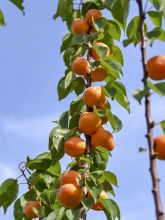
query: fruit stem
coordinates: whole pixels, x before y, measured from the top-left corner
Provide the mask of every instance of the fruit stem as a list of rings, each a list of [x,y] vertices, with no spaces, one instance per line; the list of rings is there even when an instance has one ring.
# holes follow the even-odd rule
[[[154,121],[152,120],[151,109],[151,94],[147,94],[145,97],[145,115],[147,128],[147,132],[146,137],[148,142],[149,156],[149,160],[150,166],[149,170],[151,175],[152,183],[152,191],[155,205],[156,219],[159,220],[164,220],[164,214],[163,207],[161,199],[160,188],[159,184],[160,180],[158,176],[156,160],[154,149],[153,139],[153,135]],[[145,25],[145,10],[143,9],[143,5],[142,0],[136,0],[136,1],[138,5],[140,21],[139,28],[141,39],[141,52],[143,71],[143,78],[142,83],[143,81],[144,88],[146,88],[148,75],[146,67],[147,60],[146,49],[146,44]]]

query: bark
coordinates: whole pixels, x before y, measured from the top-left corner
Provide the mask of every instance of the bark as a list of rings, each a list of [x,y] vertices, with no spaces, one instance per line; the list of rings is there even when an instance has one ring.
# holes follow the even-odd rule
[[[152,183],[152,190],[154,201],[156,217],[157,220],[164,220],[164,214],[163,207],[161,199],[160,186],[159,182],[160,182],[158,175],[157,169],[156,158],[154,150],[153,139],[153,134],[154,122],[152,118],[151,111],[151,96],[152,95],[148,94],[145,97],[145,115],[147,130],[146,136],[148,144],[149,154],[149,159],[150,167],[149,169],[151,177]],[[136,1],[138,5],[140,20],[140,25],[139,29],[141,38],[141,54],[142,60],[143,74],[143,78],[142,80],[144,88],[147,86],[147,80],[148,76],[146,66],[147,61],[146,48],[146,39],[144,26],[145,18],[145,12],[143,8],[143,5],[142,0],[136,0]]]

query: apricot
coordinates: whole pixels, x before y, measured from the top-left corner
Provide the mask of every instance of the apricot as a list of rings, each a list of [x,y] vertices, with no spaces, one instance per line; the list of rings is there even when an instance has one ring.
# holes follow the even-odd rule
[[[72,23],[71,28],[73,34],[78,35],[82,34],[87,32],[89,28],[89,26],[85,19],[81,18],[79,18],[75,19]]]
[[[85,153],[86,149],[86,145],[85,141],[84,141],[79,137],[74,136],[72,137],[71,137],[67,140],[65,141],[64,146],[64,150],[66,154],[72,157],[75,157],[80,156],[80,155]]]
[[[157,158],[161,160],[165,160],[165,135],[159,135],[161,136],[156,136],[158,137],[154,138],[154,148],[156,155]]]
[[[34,208],[39,211],[41,209],[41,205],[39,201],[28,201],[25,206],[23,210],[24,213],[27,217],[32,219],[33,218],[37,218],[38,216],[33,210]]]
[[[100,50],[104,49],[104,54],[102,58],[103,58],[103,59],[108,57],[110,54],[110,48],[105,44],[101,42],[97,42],[96,45]],[[96,49],[92,48],[90,50],[90,56],[95,60],[100,60],[100,56],[99,55],[95,50]]]
[[[70,183],[66,184],[60,187],[59,191],[57,193],[57,198],[58,200],[61,204],[62,205],[67,208],[76,208],[81,202],[83,196],[83,192],[82,192],[81,188],[75,186],[74,184],[73,184]]]
[[[84,133],[87,135],[91,135],[92,133],[96,132],[96,130],[100,127],[101,123],[101,120],[99,116],[93,112],[85,112],[80,116],[79,123],[79,129]]]
[[[92,207],[92,209],[98,211],[102,211],[104,208],[104,206],[101,202],[97,201]],[[104,191],[103,190],[100,194],[99,198],[105,199],[109,199],[109,198],[108,194]]]
[[[91,86],[93,87],[88,87],[85,91],[83,95],[83,101],[87,106],[92,107],[93,107],[93,105],[97,106],[104,105],[106,102],[106,98],[102,87],[98,86]]]
[[[112,151],[115,146],[115,144],[112,133],[106,130],[97,130],[96,132],[91,135],[91,144],[92,148],[95,148],[97,146],[101,146],[111,151]]]
[[[61,178],[60,179],[60,186],[62,186],[66,184],[70,183],[76,186],[76,187],[80,187],[79,186],[77,182],[77,178],[81,178],[81,175],[76,171],[70,170],[62,174]]]
[[[93,23],[92,18],[94,21],[97,20],[103,16],[101,11],[97,9],[91,9],[87,11],[86,16],[86,20],[88,24],[92,27],[93,27]]]
[[[99,82],[104,81],[107,75],[105,70],[102,68],[101,67],[97,67],[94,71],[91,72],[91,78],[92,82]]]
[[[154,56],[148,60],[146,67],[147,69],[148,75],[151,79],[156,80],[164,80],[165,78],[165,55],[156,55],[158,56]]]
[[[85,75],[90,73],[90,65],[88,61],[84,58],[82,57],[78,57],[73,61],[72,66],[72,71],[79,75]]]

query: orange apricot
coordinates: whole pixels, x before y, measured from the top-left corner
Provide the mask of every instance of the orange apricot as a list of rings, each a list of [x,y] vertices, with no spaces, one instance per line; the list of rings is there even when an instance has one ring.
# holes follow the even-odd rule
[[[37,218],[38,216],[34,211],[33,209],[35,209],[39,211],[41,209],[41,205],[39,201],[28,201],[25,206],[23,210],[24,213],[27,217],[32,219],[33,218]]]
[[[97,67],[94,71],[91,72],[91,78],[92,82],[99,82],[104,81],[107,75],[105,70],[101,67]]]
[[[86,20],[88,24],[92,27],[93,27],[93,23],[92,18],[94,21],[97,20],[103,16],[101,11],[97,9],[91,9],[87,11],[86,16]]]
[[[82,57],[78,57],[73,61],[72,66],[72,71],[79,75],[85,75],[90,73],[90,65],[88,61],[84,58]]]
[[[78,35],[82,34],[87,32],[89,28],[89,26],[85,19],[81,18],[79,18],[75,19],[72,23],[71,28],[73,34]]]
[[[165,160],[165,135],[159,135],[161,136],[156,136],[158,137],[154,138],[154,148],[156,155],[157,158],[161,160]]]

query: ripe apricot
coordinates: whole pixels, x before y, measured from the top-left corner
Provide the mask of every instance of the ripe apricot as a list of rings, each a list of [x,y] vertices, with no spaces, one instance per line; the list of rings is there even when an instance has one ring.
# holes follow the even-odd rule
[[[69,183],[67,184],[66,184],[60,187],[59,191],[57,193],[57,198],[58,200],[61,204],[62,205],[67,208],[76,208],[81,202],[83,196],[83,192],[82,192],[81,188],[77,187],[74,185],[70,183]]]
[[[148,60],[147,64],[146,68],[147,67],[148,76],[152,79],[155,80],[164,80],[165,78],[165,55],[156,55],[158,56],[154,56]]]
[[[101,202],[97,201],[92,207],[92,209],[98,211],[102,211],[104,208],[104,206]],[[109,199],[109,198],[108,194],[104,191],[101,191],[99,198],[105,199]]]
[[[84,141],[79,137],[74,136],[72,137],[71,137],[67,140],[65,141],[64,146],[64,150],[66,154],[72,157],[76,157],[82,155],[80,154],[84,154],[86,149],[86,145],[85,141]]]
[[[77,178],[81,178],[81,175],[76,171],[70,170],[66,172],[62,174],[62,175],[60,179],[60,186],[70,183],[76,186],[77,187],[79,187],[77,182]]]
[[[107,75],[105,70],[102,68],[101,67],[97,67],[94,71],[91,72],[91,78],[92,82],[99,82],[104,81]]]
[[[101,124],[101,120],[99,116],[93,112],[85,112],[80,116],[79,123],[79,129],[87,135],[91,135],[93,133],[99,128]]]
[[[92,27],[93,27],[93,23],[92,18],[94,21],[102,17],[103,16],[101,11],[97,9],[92,9],[88,10],[88,12],[86,14],[86,20],[88,24]]]
[[[156,155],[157,158],[161,160],[165,160],[165,135],[159,135],[161,136],[157,136],[154,140],[154,148]]]
[[[101,146],[111,151],[115,146],[115,145],[112,133],[106,130],[98,130],[93,134],[91,136],[91,145],[94,149],[97,146]]]
[[[34,208],[39,211],[41,209],[41,205],[39,201],[28,201],[25,206],[23,210],[24,213],[27,217],[32,219],[33,218],[37,218],[38,216],[33,210]]]
[[[72,71],[79,75],[85,75],[90,73],[90,65],[88,61],[84,58],[82,57],[78,57],[73,61],[72,66]]]
[[[102,87],[98,86],[91,86],[93,87],[88,87],[85,91],[83,95],[83,101],[87,106],[92,107],[93,107],[93,105],[97,106],[104,105],[106,102],[106,98]]]
[[[71,28],[73,34],[78,35],[82,34],[87,32],[89,28],[89,26],[85,19],[81,18],[79,18],[75,19],[72,23]]]
[[[105,44],[101,42],[97,42],[96,45],[100,50],[105,51],[103,53],[103,57],[101,58],[107,58],[110,54],[110,48]],[[95,60],[100,60],[100,56],[99,55],[95,50],[96,49],[92,48],[90,50],[90,56]]]

